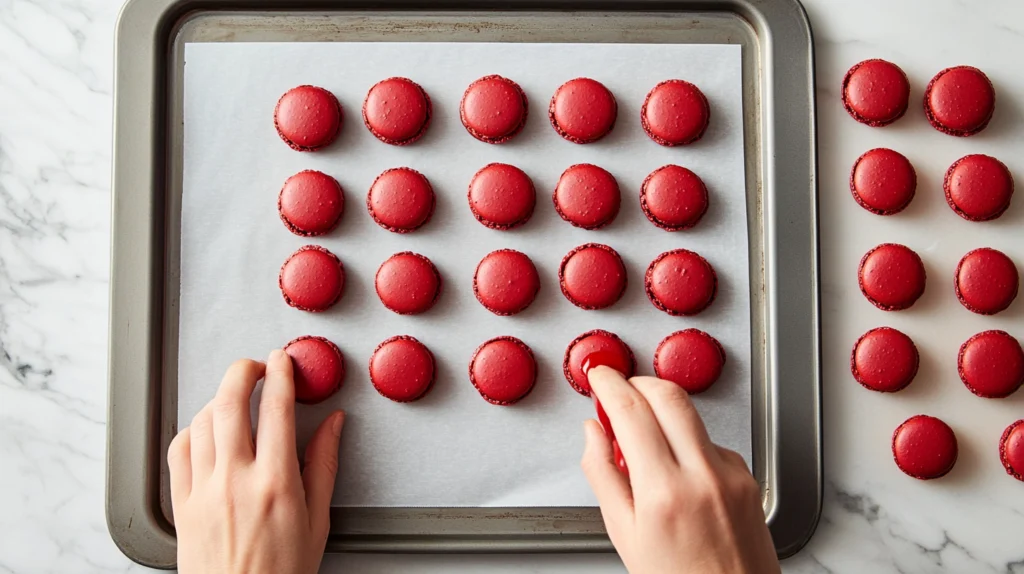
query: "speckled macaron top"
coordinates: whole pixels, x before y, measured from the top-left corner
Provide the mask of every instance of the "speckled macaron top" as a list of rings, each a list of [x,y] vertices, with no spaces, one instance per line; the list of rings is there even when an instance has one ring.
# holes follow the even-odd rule
[[[537,365],[532,350],[521,340],[507,335],[489,340],[476,349],[469,365],[469,380],[485,400],[493,404],[507,406],[514,404],[530,393],[534,386],[537,376]]]
[[[905,246],[897,244],[882,244],[868,252],[861,260],[859,271],[859,283],[861,291],[872,304],[885,311],[894,311],[906,309],[912,306],[924,292],[926,281],[925,269],[921,258],[913,251]]]
[[[610,224],[618,214],[621,206],[621,195],[618,183],[613,175],[602,168],[592,164],[577,164],[566,169],[560,177],[553,194],[553,200],[556,212],[566,221],[574,226],[590,230],[599,229]]]
[[[514,315],[527,308],[534,300],[540,288],[540,280],[535,266],[528,256],[521,252],[509,249],[502,249],[491,252],[480,261],[474,274],[473,287],[475,296],[482,305],[493,313],[503,316]]]
[[[691,328],[673,333],[662,340],[655,351],[654,360],[654,370],[657,377],[674,382],[679,385],[690,394],[697,394],[707,391],[720,377],[726,361],[725,350],[717,339],[705,332]]]
[[[588,356],[599,352],[603,354],[604,365],[613,368],[627,378],[634,376],[636,369],[636,361],[632,351],[626,343],[613,333],[599,329],[582,333],[567,346],[563,361],[563,372],[567,381],[576,391],[585,396],[591,396],[591,389],[589,381],[583,369],[583,362]]]
[[[948,204],[958,215],[970,221],[988,221],[1000,217],[1009,207],[1014,190],[1014,183],[1011,173],[1003,163],[989,155],[973,154],[961,158],[952,164],[945,174],[944,183],[944,191]]]
[[[1003,253],[991,248],[979,248],[968,253],[959,261],[954,277],[954,283],[956,295],[963,306],[972,312],[984,315],[996,314],[1008,308],[1017,296],[1019,284],[1019,273],[1013,261]]]
[[[645,291],[649,299],[655,307],[673,316],[687,316],[696,315],[710,306],[716,297],[718,284],[717,275],[713,267],[702,257],[696,253],[685,249],[677,249],[660,254],[649,266],[645,275]]]
[[[477,171],[470,182],[467,195],[470,208],[475,218],[488,228],[504,231],[524,225],[533,214],[536,203],[536,194],[534,186],[528,175],[516,166],[502,163],[491,163]]]
[[[497,144],[504,143],[520,133],[526,124],[528,113],[528,101],[526,95],[517,83],[499,75],[488,75],[473,82],[466,90],[460,104],[460,118],[467,131],[475,138],[486,143]]]
[[[709,194],[704,182],[692,171],[684,167],[670,164],[657,169],[647,176],[641,186],[640,199],[641,208],[650,222],[667,231],[678,231],[691,228],[698,224],[707,211],[709,204]]]
[[[1024,382],[1024,351],[1018,341],[1008,333],[998,330],[991,330],[975,334],[961,346],[958,356],[958,372],[962,381],[969,390],[976,395],[985,398],[1004,398],[1016,392]]]
[[[566,255],[559,268],[559,279],[561,290],[566,299],[578,307],[588,310],[603,309],[616,303],[623,295],[627,286],[627,279],[625,266],[619,254],[609,246],[595,243],[588,243],[575,248]]]
[[[286,303],[292,307],[305,311],[314,312],[325,311],[334,305],[341,297],[345,282],[345,275],[342,263],[335,255],[325,248],[313,244],[301,248],[291,255],[282,266],[279,275],[279,286]]]
[[[894,459],[898,467],[907,475],[922,480],[939,478],[946,475],[955,465],[958,455],[958,444],[954,431],[945,423],[937,418],[925,415],[917,415],[907,420],[895,430],[892,440],[892,448]]]
[[[577,78],[567,82],[558,88],[552,98],[549,107],[549,119],[554,129],[566,140],[579,144],[591,143],[599,140],[608,134],[614,127],[618,110],[616,101],[612,93],[601,82],[588,78]]]
[[[377,83],[369,90],[362,108],[364,123],[371,133],[381,141],[388,144],[401,146],[413,143],[423,136],[430,124],[432,115],[432,103],[425,90],[409,78],[393,77]]]
[[[881,327],[870,330],[858,339],[851,354],[851,371],[856,381],[868,389],[880,392],[895,392],[904,389],[912,382],[918,371],[920,360],[917,347],[907,335],[891,327]]]
[[[1024,418],[1011,424],[1006,428],[1001,437],[999,447],[999,454],[1000,460],[1009,475],[1020,481],[1024,481]]]
[[[282,221],[289,230],[296,235],[308,237],[324,235],[334,229],[341,217],[344,209],[344,195],[341,187],[335,179],[321,172],[313,170],[304,170],[288,178],[279,194],[278,203],[279,214]]]
[[[332,342],[322,337],[304,336],[289,342],[284,348],[284,352],[292,359],[296,401],[303,404],[316,404],[328,398],[341,388],[345,375],[345,365],[343,356],[339,348]]]
[[[369,375],[372,384],[379,394],[393,401],[403,403],[418,400],[428,393],[436,380],[436,366],[434,356],[424,344],[410,336],[402,335],[389,338],[378,345],[371,357],[369,364]]]
[[[670,147],[691,144],[702,138],[709,124],[711,112],[707,98],[696,85],[681,79],[671,79],[659,83],[647,94],[641,109],[641,125],[651,139],[661,145]]]
[[[274,122],[276,130],[283,141],[297,151],[315,151],[330,145],[337,137],[342,125],[342,108],[336,97],[329,91],[319,87],[308,85],[302,85],[288,91],[278,100],[274,113]]]
[[[878,215],[893,215],[902,211],[909,205],[915,195],[917,183],[916,172],[907,158],[901,154],[890,149],[876,148],[864,153],[856,162],[851,173],[850,188],[854,198],[861,207]]]
[[[904,115],[909,105],[910,84],[906,75],[896,64],[880,59],[869,59],[854,65],[845,75],[842,84],[842,101],[847,112],[858,122],[874,127],[882,127],[893,123]]]
[[[927,85],[924,96],[924,106],[927,119],[935,129],[946,134],[961,137],[971,136],[980,132],[989,124],[995,109],[995,90],[989,78],[979,69],[968,66],[958,66],[941,70]]]
[[[430,183],[422,173],[407,167],[401,167],[386,170],[374,180],[368,193],[366,202],[368,211],[372,218],[383,228],[396,233],[406,233],[416,230],[428,223],[433,214],[436,201],[435,194]]]
[[[441,287],[441,277],[436,267],[427,257],[413,252],[402,252],[392,256],[381,265],[375,276],[375,289],[383,305],[399,315],[410,315],[422,313],[430,309],[440,297]]]

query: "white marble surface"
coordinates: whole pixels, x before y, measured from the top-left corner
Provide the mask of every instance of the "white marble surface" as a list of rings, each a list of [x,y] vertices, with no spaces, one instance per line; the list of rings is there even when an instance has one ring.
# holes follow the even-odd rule
[[[112,37],[118,4],[109,0],[0,0],[0,377],[0,572],[140,572],[111,544],[103,514],[111,99]],[[1024,412],[1024,393],[998,404],[977,402],[955,387],[941,365],[922,369],[923,380],[897,398],[866,394],[843,373],[849,345],[840,280],[850,280],[844,248],[857,234],[853,225],[822,226],[826,499],[820,529],[806,550],[784,563],[786,573],[1024,572],[1024,487],[994,471],[991,429]],[[823,220],[852,208],[846,181],[852,160],[867,148],[888,144],[913,156],[921,177],[920,197],[928,210],[935,208],[942,165],[950,154],[978,151],[998,155],[1020,178],[1024,177],[1024,78],[1020,74],[1020,54],[1024,52],[1024,4],[1016,0],[805,0],[816,36],[819,111],[820,189]],[[968,142],[939,135],[928,128],[916,103],[928,78],[942,67],[963,63],[977,65],[991,75],[1000,99],[993,126]],[[485,557],[331,556],[325,562],[324,572],[622,572],[622,566],[611,556],[497,556]],[[838,101],[838,85],[848,66],[869,57],[885,57],[903,66],[912,80],[914,105],[908,117],[886,130],[872,130],[850,121]],[[888,455],[888,435],[897,423],[920,411],[953,418],[964,447],[960,464],[946,480],[925,484],[906,478],[895,469]],[[1024,213],[1018,200],[1014,213],[1018,220]]]

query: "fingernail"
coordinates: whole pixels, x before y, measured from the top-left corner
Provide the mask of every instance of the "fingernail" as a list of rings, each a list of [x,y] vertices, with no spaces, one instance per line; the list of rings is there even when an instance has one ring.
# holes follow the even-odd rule
[[[339,413],[335,413],[331,429],[333,434],[336,438],[340,436],[342,428],[344,418],[342,413],[338,412]]]
[[[582,361],[581,368],[584,374],[588,374],[591,369],[600,366],[606,366],[622,373],[621,358],[615,354],[605,351],[597,351],[586,356]]]
[[[268,359],[268,363],[275,361],[280,361],[284,359],[285,355],[284,351],[281,349],[275,349],[270,352]]]

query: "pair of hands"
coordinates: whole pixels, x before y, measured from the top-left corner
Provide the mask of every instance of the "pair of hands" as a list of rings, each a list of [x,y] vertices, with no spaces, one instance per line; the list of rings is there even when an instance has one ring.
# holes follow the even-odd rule
[[[306,450],[304,468],[300,469],[295,444],[294,386],[291,360],[283,351],[275,350],[266,363],[240,361],[229,367],[216,396],[171,443],[168,454],[173,512],[178,538],[178,566],[181,573],[312,574],[319,569],[329,531],[329,508],[338,466],[338,445],[344,419],[341,412],[332,413],[316,431]],[[631,574],[777,573],[780,569],[764,518],[758,486],[738,453],[714,445],[687,393],[673,383],[650,377],[626,379],[609,367],[596,367],[587,372],[593,391],[604,407],[629,470],[628,477],[617,468],[612,443],[596,420],[585,422],[586,446],[581,465],[598,499],[609,536]],[[264,381],[255,442],[249,412],[250,396],[261,377]]]

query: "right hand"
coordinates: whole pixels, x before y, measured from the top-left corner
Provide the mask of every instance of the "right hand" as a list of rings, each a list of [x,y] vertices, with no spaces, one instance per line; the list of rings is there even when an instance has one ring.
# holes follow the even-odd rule
[[[777,574],[781,570],[765,520],[759,487],[740,454],[713,444],[697,411],[686,392],[675,383],[651,377],[635,377],[627,381],[621,374],[605,366],[594,367],[587,373],[591,387],[606,412],[628,468],[628,476],[617,468],[612,445],[597,420],[585,421],[586,447],[581,464],[598,500],[610,539],[631,574]]]

